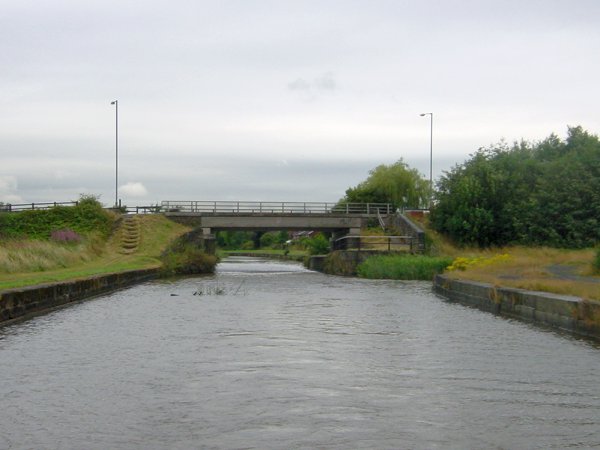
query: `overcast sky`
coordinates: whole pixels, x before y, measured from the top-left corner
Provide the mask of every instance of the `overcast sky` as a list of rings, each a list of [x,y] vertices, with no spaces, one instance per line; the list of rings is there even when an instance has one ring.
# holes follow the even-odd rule
[[[105,204],[115,203],[115,99],[119,102],[119,197],[128,205],[154,204],[162,200],[224,200],[337,201],[347,188],[367,178],[369,169],[401,159],[429,177],[429,118],[418,114],[433,111],[433,170],[435,178],[478,149],[502,140],[540,140],[554,132],[564,139],[568,126],[580,125],[596,135],[600,129],[600,0],[489,1],[429,0],[260,1],[148,0],[0,0],[0,202],[64,201],[77,199],[80,193],[99,195]]]

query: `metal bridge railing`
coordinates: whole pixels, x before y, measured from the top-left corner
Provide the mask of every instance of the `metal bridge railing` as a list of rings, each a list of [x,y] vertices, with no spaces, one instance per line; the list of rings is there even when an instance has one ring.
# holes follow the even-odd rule
[[[162,201],[160,205],[112,207],[106,208],[131,213],[142,214],[168,212],[177,212],[207,214],[300,214],[304,215],[311,214],[371,215],[377,217],[393,214],[395,210],[391,204],[383,203],[339,203],[317,202],[272,202],[250,201]],[[50,209],[59,206],[75,206],[79,202],[73,201],[71,202],[49,202],[14,204],[0,204],[0,212],[18,212],[32,210]]]
[[[344,203],[346,204],[319,202],[270,202],[236,201],[162,201],[161,206],[161,211],[166,212],[227,214],[363,214],[372,215],[381,214],[386,215],[394,212],[391,204],[381,203]]]

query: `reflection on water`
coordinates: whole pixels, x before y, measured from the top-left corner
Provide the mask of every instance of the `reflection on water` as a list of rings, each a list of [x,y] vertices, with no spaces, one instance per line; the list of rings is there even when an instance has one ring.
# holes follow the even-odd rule
[[[232,257],[219,265],[215,276],[149,283],[0,329],[0,448],[125,449],[252,448],[590,448],[600,445],[599,349],[595,345],[447,302],[433,295],[429,283],[365,280],[334,277],[308,271],[298,264]]]

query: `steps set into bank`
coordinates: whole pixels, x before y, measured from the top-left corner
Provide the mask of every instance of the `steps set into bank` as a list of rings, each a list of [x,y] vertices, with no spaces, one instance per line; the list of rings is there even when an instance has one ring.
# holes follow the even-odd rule
[[[138,216],[133,215],[129,216],[125,216],[121,225],[121,246],[120,253],[125,254],[131,254],[136,252],[140,243],[141,235],[140,224]]]

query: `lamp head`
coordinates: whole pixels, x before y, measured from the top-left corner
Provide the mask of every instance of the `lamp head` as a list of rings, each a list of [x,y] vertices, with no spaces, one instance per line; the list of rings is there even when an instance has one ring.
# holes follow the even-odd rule
[[[117,100],[113,101],[112,100],[111,105],[113,104],[117,104]]]

